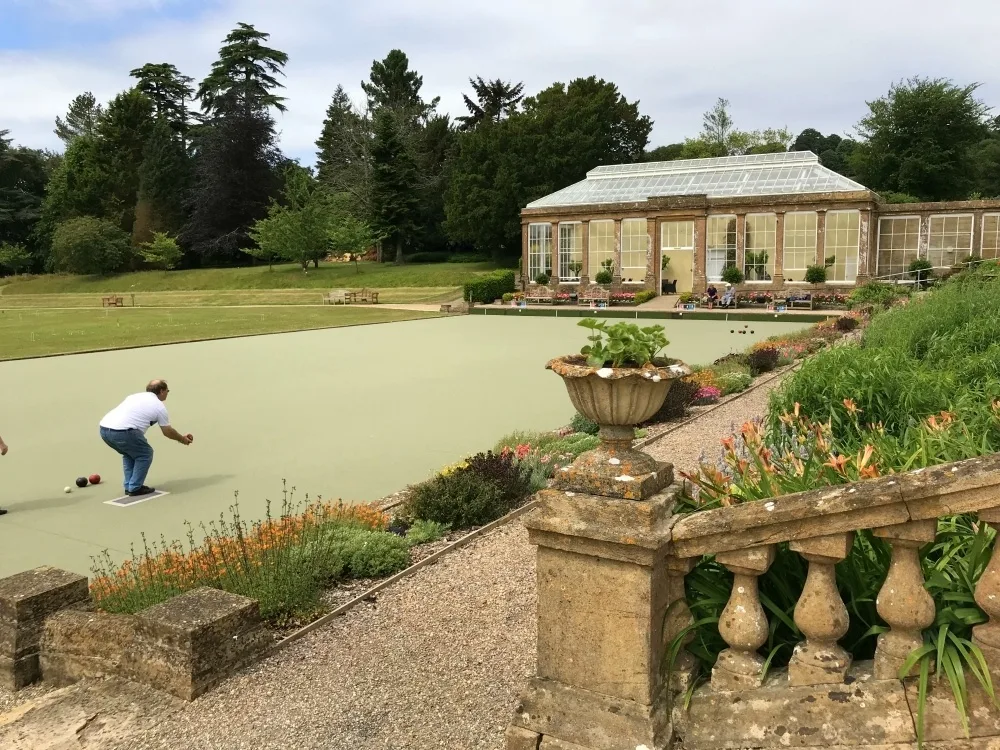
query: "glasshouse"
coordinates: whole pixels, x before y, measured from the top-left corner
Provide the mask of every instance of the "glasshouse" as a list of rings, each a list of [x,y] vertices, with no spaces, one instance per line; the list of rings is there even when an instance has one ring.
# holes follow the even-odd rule
[[[871,279],[907,280],[912,261],[925,258],[935,269],[951,268],[973,255],[996,259],[1000,253],[1000,200],[939,203],[885,204],[877,193],[821,165],[818,157],[809,151],[603,166],[591,170],[582,181],[528,204],[522,211],[522,271],[529,286],[540,282],[561,292],[579,290],[595,284],[626,291],[654,290],[663,293],[703,292],[709,284],[734,279],[742,289],[785,290],[821,277],[826,284],[852,287]]]

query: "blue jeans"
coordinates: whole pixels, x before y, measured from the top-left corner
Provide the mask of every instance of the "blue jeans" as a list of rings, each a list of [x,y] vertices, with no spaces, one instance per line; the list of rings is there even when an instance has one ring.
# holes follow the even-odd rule
[[[134,429],[123,431],[100,427],[100,436],[106,444],[121,455],[123,460],[124,486],[126,493],[132,492],[143,486],[148,472],[151,466],[154,452],[142,432]]]

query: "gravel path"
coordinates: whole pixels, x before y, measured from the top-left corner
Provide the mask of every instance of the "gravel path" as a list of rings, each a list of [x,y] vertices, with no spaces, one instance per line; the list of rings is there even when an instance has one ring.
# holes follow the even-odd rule
[[[309,635],[222,686],[154,729],[121,745],[119,750],[230,750],[276,748],[339,750],[446,748],[450,750],[501,749],[504,731],[521,689],[534,670],[535,624],[535,557],[521,522],[514,522],[448,556],[380,596],[375,603],[356,608],[341,619]]]

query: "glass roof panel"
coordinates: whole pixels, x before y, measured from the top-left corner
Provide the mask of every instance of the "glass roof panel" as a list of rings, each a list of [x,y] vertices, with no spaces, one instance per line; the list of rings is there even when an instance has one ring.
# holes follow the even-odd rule
[[[865,187],[821,165],[817,156],[810,152],[788,152],[782,153],[633,164],[600,166],[590,171],[582,181],[528,204],[528,208],[625,202],[643,202],[652,197],[684,195],[706,195],[711,198],[718,198],[801,193],[863,191]]]

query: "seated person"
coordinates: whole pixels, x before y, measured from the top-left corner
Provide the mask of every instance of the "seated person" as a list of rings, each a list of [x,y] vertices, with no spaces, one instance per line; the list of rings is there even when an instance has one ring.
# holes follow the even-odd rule
[[[735,307],[735,292],[731,286],[727,285],[725,293],[719,303],[719,307]]]
[[[714,284],[710,284],[706,292],[706,300],[708,309],[712,309],[714,305],[718,300],[718,291]]]

